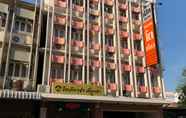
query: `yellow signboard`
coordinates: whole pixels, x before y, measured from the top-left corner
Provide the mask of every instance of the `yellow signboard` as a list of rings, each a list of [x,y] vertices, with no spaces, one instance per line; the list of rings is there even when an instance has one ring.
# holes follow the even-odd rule
[[[104,90],[102,86],[100,86],[89,84],[77,85],[69,83],[56,83],[58,82],[52,84],[52,93],[63,94],[71,94],[84,95],[99,96],[103,96],[104,94]]]

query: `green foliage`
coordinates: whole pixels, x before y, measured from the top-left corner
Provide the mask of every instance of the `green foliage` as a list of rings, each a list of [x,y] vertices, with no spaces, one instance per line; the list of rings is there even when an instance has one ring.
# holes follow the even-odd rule
[[[177,87],[176,91],[179,93],[181,93],[180,97],[179,95],[179,100],[178,105],[181,107],[186,107],[186,68],[184,68],[182,72],[181,79],[181,80]]]

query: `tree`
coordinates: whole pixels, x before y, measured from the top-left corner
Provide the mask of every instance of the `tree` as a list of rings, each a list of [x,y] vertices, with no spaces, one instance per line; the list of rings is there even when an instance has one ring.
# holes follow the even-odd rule
[[[178,86],[177,85],[177,90],[176,90],[179,94],[180,92],[179,99],[178,105],[181,107],[186,107],[186,68],[184,68],[182,72],[182,75],[181,80]]]

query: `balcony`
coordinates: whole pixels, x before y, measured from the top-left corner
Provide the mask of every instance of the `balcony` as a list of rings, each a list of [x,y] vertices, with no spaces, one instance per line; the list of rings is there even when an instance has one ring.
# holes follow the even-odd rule
[[[135,50],[134,54],[135,52],[135,56],[140,57],[144,57],[145,55],[143,51],[141,51]]]
[[[122,50],[123,54],[129,56],[130,54],[130,49],[124,48]]]
[[[99,0],[90,0],[91,2],[96,4],[99,3]]]
[[[73,4],[73,10],[78,12],[82,12],[80,13],[84,12],[84,7],[82,6]]]
[[[73,80],[72,83],[76,85],[82,85],[83,83],[83,81],[81,80]]]
[[[81,66],[85,63],[84,62],[82,58],[73,58],[71,61],[72,64],[77,66]]]
[[[121,3],[119,3],[119,9],[122,10],[127,10],[128,7],[127,4]]]
[[[93,44],[92,45],[92,49],[96,50],[94,51],[99,51],[101,47],[100,44],[96,43],[95,43]]]
[[[140,10],[140,6],[133,6],[132,9],[133,12],[136,13],[140,13],[141,9]]]
[[[153,92],[156,94],[160,94],[161,92],[160,87],[153,87]]]
[[[84,24],[83,21],[77,21],[73,20],[72,25],[73,28],[78,29],[83,29],[84,28]]]
[[[99,81],[93,76],[90,81],[91,83],[92,84],[100,86],[99,85]]]
[[[115,70],[116,68],[116,64],[112,62],[107,62],[107,63],[106,67],[111,70]]]
[[[96,68],[100,68],[101,64],[102,63],[98,60],[92,60],[91,62],[91,66]]]
[[[49,82],[50,86],[52,83],[64,83],[64,79],[62,78],[54,79],[56,78],[50,78]]]
[[[80,48],[81,50],[84,46],[84,42],[82,41],[77,40],[73,40],[72,42],[72,46],[74,46],[75,51],[79,51]]]
[[[54,18],[54,22],[57,24],[61,25],[65,25],[66,23],[66,17],[64,16],[55,16]]]
[[[117,84],[113,83],[109,83],[108,86],[108,91],[112,92],[116,92],[117,90]]]
[[[119,16],[119,21],[124,22],[126,23],[128,20],[128,18],[124,16]]]
[[[91,30],[92,30],[96,32],[99,32],[100,30],[100,26],[97,24],[92,24],[91,27],[90,31]]]
[[[64,45],[65,44],[65,40],[64,37],[54,37],[54,41],[53,39],[54,44],[60,45]]]
[[[114,29],[111,27],[107,27],[106,30],[106,35],[113,35],[114,33]]]
[[[65,56],[52,55],[51,60],[52,62],[56,63],[63,64],[65,60],[64,57]]]
[[[114,3],[113,0],[104,0],[106,5],[111,6],[113,6]]]
[[[123,70],[126,72],[130,72],[132,69],[131,65],[128,65],[124,64],[123,66]]]
[[[116,50],[114,46],[106,46],[107,49],[105,50],[109,53],[115,53],[115,49]]]
[[[99,10],[91,9],[90,10],[90,14],[98,17],[100,15],[100,11]]]
[[[61,7],[62,8],[66,8],[67,6],[67,4],[65,0],[55,0],[55,6]]]
[[[112,20],[113,20],[114,16],[112,13],[105,13],[105,19]]]
[[[133,89],[132,86],[133,85],[128,84],[124,85],[124,88],[123,89],[127,92],[132,92]]]
[[[134,20],[133,18],[133,24],[139,26],[141,25],[141,21],[139,20]]]
[[[145,86],[140,86],[139,89],[140,93],[145,94],[147,93],[147,87]]]
[[[141,34],[139,33],[134,33],[133,35],[133,39],[136,40],[141,40],[142,38]]]
[[[124,31],[120,31],[120,38],[128,38],[128,32]]]
[[[136,72],[139,73],[145,73],[145,68],[143,66],[139,66],[137,67],[136,68]]]

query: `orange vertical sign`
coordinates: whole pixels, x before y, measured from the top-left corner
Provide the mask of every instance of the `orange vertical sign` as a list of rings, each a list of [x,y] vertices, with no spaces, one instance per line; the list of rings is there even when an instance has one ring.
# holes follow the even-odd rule
[[[158,64],[158,57],[157,50],[156,41],[154,29],[154,24],[153,19],[154,18],[150,17],[149,18],[145,20],[143,25],[144,31],[144,42],[145,46],[146,58],[146,62],[147,66],[149,66],[153,65]]]

